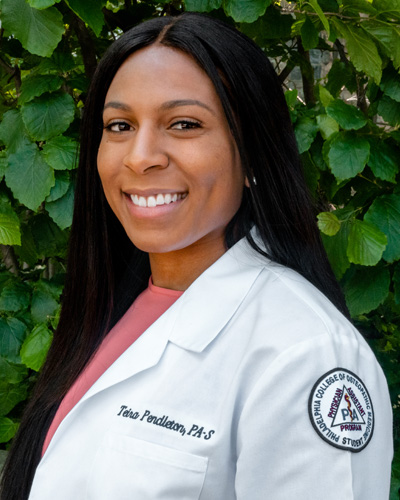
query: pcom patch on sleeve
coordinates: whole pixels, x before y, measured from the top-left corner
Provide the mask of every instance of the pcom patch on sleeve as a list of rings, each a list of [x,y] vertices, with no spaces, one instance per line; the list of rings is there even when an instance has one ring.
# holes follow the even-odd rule
[[[353,452],[359,452],[365,448],[372,438],[374,427],[374,413],[371,398],[363,381],[356,375],[348,370],[341,368],[335,368],[319,378],[313,387],[309,399],[309,414],[311,422],[318,435],[326,442],[340,449],[347,450]]]

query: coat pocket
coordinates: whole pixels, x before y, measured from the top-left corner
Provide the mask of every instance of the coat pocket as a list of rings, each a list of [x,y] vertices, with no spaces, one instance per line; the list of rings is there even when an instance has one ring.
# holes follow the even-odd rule
[[[91,500],[108,500],[112,498],[124,500],[198,500],[203,485],[208,462],[208,458],[181,451],[113,432],[108,432],[105,437],[97,453],[88,481],[86,499]]]

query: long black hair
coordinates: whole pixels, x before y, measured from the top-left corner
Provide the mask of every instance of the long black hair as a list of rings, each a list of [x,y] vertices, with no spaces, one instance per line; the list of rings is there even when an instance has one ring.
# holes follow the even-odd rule
[[[106,201],[97,171],[97,153],[102,134],[102,113],[107,91],[118,69],[128,56],[138,50],[155,43],[183,51],[193,57],[210,78],[218,94],[240,154],[244,172],[251,186],[245,189],[241,207],[226,230],[226,242],[229,247],[241,237],[247,237],[252,246],[268,258],[294,269],[304,276],[318,288],[348,317],[347,309],[341,292],[332,272],[322,245],[303,175],[288,111],[278,78],[267,58],[259,47],[244,35],[224,23],[200,14],[186,13],[176,17],[162,17],[148,21],[130,30],[111,46],[99,64],[91,84],[82,122],[81,149],[65,286],[60,321],[33,396],[26,410],[5,467],[2,484],[1,500],[25,500],[28,496],[46,433],[61,400],[88,362],[106,334],[147,284],[150,275],[149,258],[131,243]],[[264,245],[260,249],[249,233],[253,225],[257,226]]]

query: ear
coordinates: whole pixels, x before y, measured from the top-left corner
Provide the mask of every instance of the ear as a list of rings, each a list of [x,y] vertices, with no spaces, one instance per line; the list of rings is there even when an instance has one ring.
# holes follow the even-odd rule
[[[247,188],[250,188],[250,183],[247,176],[245,176],[245,178],[244,183]]]

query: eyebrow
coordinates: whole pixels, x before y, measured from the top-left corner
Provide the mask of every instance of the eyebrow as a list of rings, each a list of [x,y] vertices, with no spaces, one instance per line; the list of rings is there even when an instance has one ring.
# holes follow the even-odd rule
[[[120,109],[126,111],[131,111],[131,110],[130,106],[118,101],[110,101],[104,105],[103,111],[109,108]]]
[[[210,107],[201,101],[192,99],[183,99],[179,100],[173,100],[166,102],[161,105],[161,109],[167,110],[182,106],[199,106],[207,110],[214,115],[215,113]]]
[[[169,110],[177,107],[184,106],[199,106],[203,108],[208,110],[211,114],[215,115],[215,112],[207,105],[201,101],[192,99],[181,99],[179,100],[173,100],[163,103],[160,107],[161,110]],[[103,111],[109,108],[119,109],[127,112],[132,111],[132,108],[126,104],[119,101],[110,101],[104,105]]]

